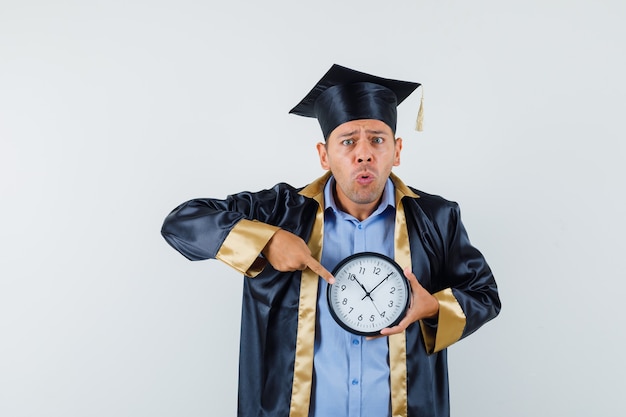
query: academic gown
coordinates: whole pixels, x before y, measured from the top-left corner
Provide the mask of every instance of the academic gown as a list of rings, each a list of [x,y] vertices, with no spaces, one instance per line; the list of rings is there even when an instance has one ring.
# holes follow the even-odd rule
[[[292,232],[306,241],[314,257],[321,259],[323,228],[323,187],[331,175],[327,174],[304,188],[296,188],[284,183],[259,192],[244,192],[229,196],[225,199],[195,199],[182,204],[167,215],[161,233],[169,244],[190,260],[219,259],[244,274],[240,348],[238,414],[242,417],[307,417],[311,398],[316,309],[319,277],[311,271],[277,272],[262,258],[261,251],[278,228]],[[396,189],[395,259],[402,267],[410,266],[420,282],[441,303],[438,319],[416,322],[403,333],[389,337],[389,354],[392,416],[449,417],[448,378],[446,348],[472,333],[500,312],[500,302],[494,277],[482,254],[471,245],[461,219],[458,204],[407,186],[392,173],[391,177]]]

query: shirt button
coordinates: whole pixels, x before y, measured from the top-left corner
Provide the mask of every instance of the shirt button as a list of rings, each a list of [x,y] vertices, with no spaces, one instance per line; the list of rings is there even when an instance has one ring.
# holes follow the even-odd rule
[[[353,384],[351,385],[358,385],[359,381],[357,379],[353,379],[351,383]]]
[[[360,341],[359,343],[359,340],[355,339],[352,341],[353,345],[359,345]]]
[[[362,225],[360,223],[358,226],[358,229],[362,230],[360,229],[362,229]]]

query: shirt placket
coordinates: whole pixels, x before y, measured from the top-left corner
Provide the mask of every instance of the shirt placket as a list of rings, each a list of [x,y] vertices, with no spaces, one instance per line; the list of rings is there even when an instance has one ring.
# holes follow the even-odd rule
[[[362,336],[349,335],[350,341],[350,350],[349,373],[349,417],[361,417],[361,405],[362,389],[361,378],[362,374],[361,370],[362,356]]]
[[[348,335],[350,345],[349,376],[350,380],[349,397],[349,417],[361,417],[362,399],[362,353],[363,336]],[[354,228],[354,233],[353,240],[355,253],[366,251],[365,226],[363,223],[353,220]]]

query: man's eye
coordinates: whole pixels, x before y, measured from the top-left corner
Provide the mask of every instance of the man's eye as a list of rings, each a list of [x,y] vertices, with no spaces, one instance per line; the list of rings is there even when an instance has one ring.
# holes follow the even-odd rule
[[[377,137],[373,139],[372,142],[375,143],[379,144],[384,142],[384,139],[381,137]]]
[[[354,140],[352,139],[346,139],[342,141],[342,144],[347,146],[348,145],[352,145],[354,142]]]

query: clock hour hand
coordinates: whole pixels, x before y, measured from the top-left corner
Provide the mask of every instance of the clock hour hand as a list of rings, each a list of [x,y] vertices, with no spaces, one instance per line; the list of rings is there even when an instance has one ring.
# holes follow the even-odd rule
[[[364,286],[358,279],[355,274],[350,274],[350,278],[353,278],[363,290],[365,292],[365,296],[363,298],[370,296],[370,292],[368,292]]]

